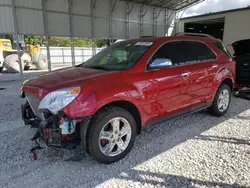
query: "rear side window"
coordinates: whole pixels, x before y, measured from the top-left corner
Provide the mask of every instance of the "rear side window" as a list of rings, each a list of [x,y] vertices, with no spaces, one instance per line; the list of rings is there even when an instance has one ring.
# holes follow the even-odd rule
[[[224,46],[222,42],[217,42],[213,43],[214,45],[215,46],[222,52],[226,55],[229,56],[231,56],[229,52],[225,46]]]
[[[152,62],[156,59],[170,59],[172,62],[174,66],[180,65],[184,65],[185,64],[189,61],[188,54],[184,47],[184,42],[182,41],[175,41],[173,42],[169,42],[165,44],[157,50],[157,51],[152,57],[150,61],[150,63]]]
[[[190,62],[191,63],[206,61],[216,60],[216,56],[215,54],[208,46],[203,43],[195,41],[186,41],[186,50],[189,52]]]

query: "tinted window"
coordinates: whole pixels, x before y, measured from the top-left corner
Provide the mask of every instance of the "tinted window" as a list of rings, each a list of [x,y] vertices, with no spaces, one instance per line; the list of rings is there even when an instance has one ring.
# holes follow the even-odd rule
[[[206,45],[200,42],[192,41],[186,41],[186,50],[190,51],[189,52],[190,60],[191,63],[196,62],[206,61],[211,60],[215,60],[216,58],[216,56],[210,48]]]
[[[223,44],[224,43],[219,42],[215,42],[214,45],[222,52],[228,56],[231,56],[227,49],[226,48]]]
[[[154,61],[156,59],[170,59],[175,67],[177,65],[182,65],[187,63],[189,61],[188,59],[188,55],[185,49],[184,48],[184,42],[178,41],[174,42],[170,42],[165,44],[161,47],[158,50],[152,57],[150,61],[150,63]]]

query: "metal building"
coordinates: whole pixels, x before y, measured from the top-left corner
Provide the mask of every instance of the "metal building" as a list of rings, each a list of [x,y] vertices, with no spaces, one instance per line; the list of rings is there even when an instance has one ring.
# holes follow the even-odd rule
[[[97,38],[103,38],[110,39],[111,43],[115,39],[121,39],[136,38],[142,36],[165,36],[169,29],[174,26],[175,13],[202,1],[204,0],[0,0],[0,34],[12,34],[16,36],[22,35],[58,36],[71,37],[87,37],[92,39]],[[71,40],[72,65],[75,66],[74,53],[74,47],[73,40]],[[51,70],[50,56],[49,51],[49,46],[47,45],[47,54],[49,61],[49,70]],[[93,55],[94,53],[94,46],[93,48]]]
[[[245,39],[250,39],[250,7],[245,7],[247,8],[242,8],[213,13],[202,15],[196,16],[180,19],[178,23],[176,28],[177,32],[200,32],[213,35],[215,37],[222,39],[225,44],[228,45],[232,44],[234,42]]]

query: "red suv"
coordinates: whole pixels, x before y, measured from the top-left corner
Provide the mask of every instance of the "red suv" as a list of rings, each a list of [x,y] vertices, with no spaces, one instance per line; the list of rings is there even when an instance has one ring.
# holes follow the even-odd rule
[[[149,37],[119,42],[107,48],[82,64],[75,67],[63,69],[44,74],[38,77],[24,82],[21,88],[22,97],[26,97],[27,101],[22,107],[22,113],[25,124],[38,125],[38,131],[33,139],[39,144],[44,143],[49,146],[72,148],[80,146],[97,161],[108,164],[119,160],[129,153],[134,143],[136,135],[140,133],[147,125],[182,115],[191,113],[206,109],[214,116],[223,116],[228,110],[235,83],[235,62],[220,40],[211,37],[197,36],[173,36],[171,37]]]

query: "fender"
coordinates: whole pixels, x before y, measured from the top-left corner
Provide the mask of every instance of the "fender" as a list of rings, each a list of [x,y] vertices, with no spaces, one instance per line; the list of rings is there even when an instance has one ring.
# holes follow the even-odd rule
[[[100,109],[104,106],[113,102],[120,101],[126,101],[131,103],[135,105],[141,114],[142,110],[140,108],[138,104],[143,104],[145,103],[145,99],[142,92],[137,89],[136,87],[123,83],[117,84],[119,83],[103,87],[89,93],[90,94],[81,95],[73,101],[73,102],[63,109],[63,112],[67,114],[69,117],[74,118],[78,118],[88,116],[90,116],[94,114]],[[136,106],[135,104],[135,100],[137,104]]]
[[[226,67],[223,67],[216,73],[215,78],[213,82],[213,95],[211,96],[215,96],[218,89],[220,85],[224,80],[229,79],[231,80],[233,84],[233,88],[232,89],[234,88],[235,84],[234,74],[231,69],[230,69]]]

